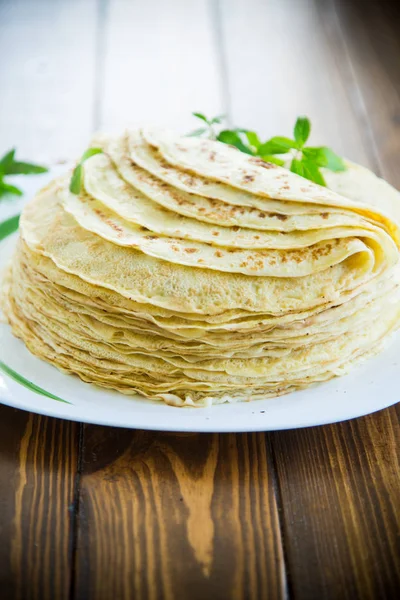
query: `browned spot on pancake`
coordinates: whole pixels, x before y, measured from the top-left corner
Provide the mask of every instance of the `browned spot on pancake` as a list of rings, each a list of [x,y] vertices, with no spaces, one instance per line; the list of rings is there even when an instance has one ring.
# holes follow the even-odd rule
[[[283,221],[287,220],[287,215],[278,214],[277,212],[276,218],[277,216],[278,220]]]
[[[215,256],[220,258],[223,257],[223,253],[221,251],[217,250],[214,254]]]
[[[332,243],[328,243],[324,246],[312,249],[312,258],[317,259],[324,256],[328,256],[331,252],[332,249],[334,245],[337,245],[341,242],[338,238],[337,241],[336,239],[332,245]]]
[[[278,166],[270,162],[265,161],[259,158],[254,158],[256,157],[249,159],[249,162],[253,162],[252,163],[267,169],[277,168]]]
[[[246,174],[248,175],[244,175],[243,180],[244,183],[249,182],[253,182],[255,178],[255,176],[250,174]]]
[[[325,213],[321,213],[321,217],[324,219],[328,219],[329,217],[329,213],[327,212],[323,212]]]
[[[256,240],[260,239],[260,236],[259,235],[254,235],[256,236],[253,236],[255,240],[256,238]]]
[[[163,159],[160,160],[160,165],[163,169],[167,170],[171,170],[171,166]]]
[[[220,233],[217,231],[213,231],[212,234],[214,236],[219,236]]]
[[[116,232],[123,232],[123,228],[119,226],[106,216],[101,210],[97,209],[95,209],[95,213],[100,217],[100,219]]]
[[[190,254],[199,252],[199,250],[195,248],[185,248],[185,252]]]
[[[154,240],[158,239],[158,236],[150,235],[149,236],[145,236],[145,239],[147,239],[151,241]]]
[[[236,232],[240,230],[240,227],[238,226],[233,226],[232,229],[235,233]]]

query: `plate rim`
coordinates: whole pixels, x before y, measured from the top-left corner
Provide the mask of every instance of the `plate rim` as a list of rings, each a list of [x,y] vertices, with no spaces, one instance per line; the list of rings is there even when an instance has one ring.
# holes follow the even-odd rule
[[[371,415],[391,407],[398,403],[399,401],[378,407],[363,414],[355,414],[333,420],[329,419],[322,421],[306,423],[292,424],[287,426],[281,425],[256,424],[254,426],[244,426],[242,428],[236,424],[231,429],[229,426],[223,427],[219,424],[214,427],[211,423],[205,427],[204,422],[197,424],[180,424],[176,426],[169,424],[167,428],[158,422],[154,423],[146,421],[134,424],[118,421],[112,422],[101,418],[94,420],[88,417],[82,416],[61,414],[57,412],[36,406],[31,408],[16,402],[0,398],[0,404],[12,408],[26,412],[72,422],[85,424],[136,430],[155,431],[161,431],[175,433],[240,433],[251,433],[275,431],[286,431],[332,425],[353,420]],[[213,408],[206,409],[190,407],[176,407],[170,406],[171,410],[197,411],[202,410],[213,410]],[[223,407],[228,408],[227,403]]]

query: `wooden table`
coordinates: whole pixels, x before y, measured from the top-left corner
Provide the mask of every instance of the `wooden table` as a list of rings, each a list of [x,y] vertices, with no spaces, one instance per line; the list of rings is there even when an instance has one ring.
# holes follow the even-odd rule
[[[399,408],[394,407],[360,419],[329,426],[283,432],[247,434],[182,435],[125,430],[66,422],[0,407],[0,599],[217,599],[293,598],[300,599],[392,599],[400,589],[399,540]],[[314,143],[328,143],[337,151],[374,169],[400,188],[400,15],[393,2],[369,2],[365,0],[145,0],[3,0],[0,4],[0,151],[15,145],[27,159],[55,161],[80,154],[94,129],[115,130],[129,123],[158,122],[187,130],[195,125],[189,114],[198,109],[212,115],[225,111],[236,124],[256,128],[264,136],[289,134],[297,114],[308,114],[312,120]]]

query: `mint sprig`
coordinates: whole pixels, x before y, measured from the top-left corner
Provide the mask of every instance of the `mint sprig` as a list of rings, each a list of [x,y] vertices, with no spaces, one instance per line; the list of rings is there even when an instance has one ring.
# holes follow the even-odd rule
[[[192,131],[187,135],[190,137],[194,137],[201,136],[205,134],[212,139],[216,139],[216,134],[214,128],[215,125],[219,125],[225,119],[225,115],[221,115],[208,119],[203,113],[195,112],[194,111],[193,116],[194,116],[206,124],[202,127]]]
[[[103,152],[102,148],[88,148],[83,154],[80,160],[74,170],[71,178],[69,187],[70,191],[76,195],[80,193],[82,183],[83,171],[83,164],[86,160],[95,155]]]
[[[325,146],[319,147],[305,146],[311,134],[311,123],[307,117],[299,117],[296,121],[293,132],[293,139],[282,136],[275,136],[262,143],[256,132],[241,128],[215,130],[216,125],[221,127],[224,117],[220,116],[210,119],[201,113],[192,113],[195,117],[202,120],[206,125],[201,128],[193,131],[188,135],[207,137],[230,145],[247,154],[259,157],[265,161],[282,166],[287,162],[290,171],[322,186],[327,186],[320,168],[323,167],[335,172],[347,170],[342,158],[331,149]],[[280,155],[286,155],[283,159]]]
[[[16,149],[14,147],[4,155],[0,160],[0,197],[11,194],[13,195],[22,196],[23,194],[22,190],[17,187],[6,182],[4,178],[8,176],[21,175],[38,174],[48,172],[47,168],[36,164],[25,162],[15,160]]]

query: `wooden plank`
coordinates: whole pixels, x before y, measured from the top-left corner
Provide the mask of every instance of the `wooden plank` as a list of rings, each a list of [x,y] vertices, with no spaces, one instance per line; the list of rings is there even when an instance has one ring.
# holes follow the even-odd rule
[[[104,16],[104,52],[105,56],[104,77],[101,87],[103,96],[98,99],[101,104],[99,123],[104,130],[121,130],[130,125],[141,125],[145,122],[175,127],[185,132],[196,127],[196,123],[191,116],[192,111],[199,111],[214,115],[221,111],[223,100],[219,77],[219,59],[216,53],[216,43],[209,2],[205,0],[181,0],[134,2],[130,0],[114,0]]]
[[[270,434],[279,481],[282,504],[283,530],[291,593],[295,598],[342,599],[394,599],[400,587],[400,515],[399,511],[400,493],[398,451],[400,441],[399,422],[395,407],[373,415],[337,425]]]
[[[87,426],[81,480],[80,512],[77,562],[76,598],[84,600],[118,598],[152,599],[161,598],[221,599],[270,598],[284,598],[285,580],[277,511],[265,436],[261,434],[235,435],[170,434],[124,430]]]
[[[312,139],[313,144],[328,144],[341,154],[368,166],[374,166],[374,156],[367,152],[353,112],[357,109],[349,92],[348,83],[342,74],[343,66],[337,59],[326,30],[331,27],[330,13],[322,12],[319,0],[240,0],[221,0],[224,42],[229,78],[230,99],[233,121],[238,125],[256,129],[265,137],[275,135],[290,135],[297,116],[304,114],[310,117],[313,126]]]
[[[22,157],[38,161],[51,161],[63,158],[74,158],[87,143],[93,129],[95,38],[97,25],[96,0],[34,0],[4,0],[0,5],[0,54],[3,58],[0,62],[1,93],[0,98],[0,153],[16,145]]]
[[[378,2],[370,2],[362,0],[355,0],[348,2],[341,0],[329,0],[335,7],[342,35],[345,42],[345,49],[362,103],[361,125],[367,137],[366,141],[377,155],[382,175],[398,188],[400,188],[399,156],[400,144],[400,40],[398,33],[400,25],[400,9],[398,4],[389,0],[382,0]]]
[[[34,415],[2,406],[0,412],[0,508],[1,515],[0,528],[0,595],[2,599],[68,600],[70,591],[74,488],[77,466],[78,424]]]

